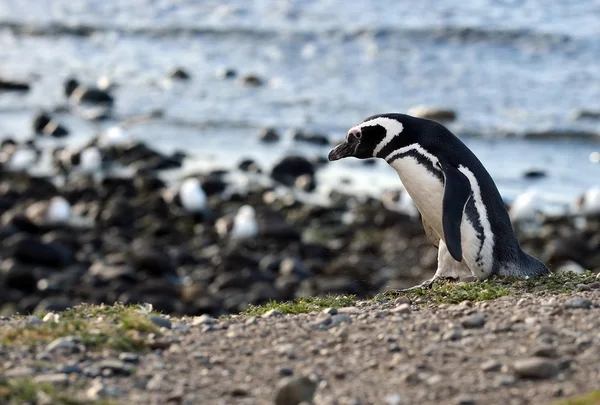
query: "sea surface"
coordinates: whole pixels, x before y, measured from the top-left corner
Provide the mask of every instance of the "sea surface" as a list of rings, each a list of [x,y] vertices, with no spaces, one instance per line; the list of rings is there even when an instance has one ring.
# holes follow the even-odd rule
[[[330,147],[298,144],[288,140],[267,147],[256,140],[261,128],[272,125],[284,133],[293,127],[323,133],[333,140],[342,138],[347,129],[367,116],[382,112],[405,112],[415,105],[431,105],[456,109],[459,119],[449,126],[472,148],[493,176],[507,200],[529,188],[537,188],[551,199],[568,202],[588,187],[600,182],[600,164],[590,161],[590,153],[600,150],[600,120],[574,118],[581,109],[600,110],[600,2],[591,0],[467,0],[461,2],[433,0],[323,1],[103,0],[1,0],[0,5],[0,77],[26,80],[33,84],[28,94],[0,93],[0,136],[11,135],[24,140],[31,135],[31,117],[41,108],[52,108],[65,102],[61,86],[66,77],[74,75],[91,84],[103,75],[116,82],[116,121],[93,123],[68,115],[58,117],[74,134],[60,143],[82,144],[98,130],[151,110],[162,109],[165,117],[131,127],[131,135],[167,150],[184,149],[193,155],[185,169],[207,166],[228,167],[244,157],[256,158],[266,168],[284,154],[326,155]],[[370,167],[356,160],[344,160],[330,165],[319,174],[324,184],[335,184],[341,176],[351,180],[351,186],[374,193],[400,185],[395,172],[382,162]],[[217,79],[215,72],[221,68],[233,68],[240,74],[255,73],[267,82],[262,87],[244,87],[235,80]],[[573,134],[558,140],[534,140],[520,138],[526,133],[550,130]],[[191,80],[176,82],[167,79],[168,70],[180,66],[191,74]],[[547,176],[539,180],[523,179],[523,172],[529,169],[545,170]],[[580,134],[598,134],[598,142]]]

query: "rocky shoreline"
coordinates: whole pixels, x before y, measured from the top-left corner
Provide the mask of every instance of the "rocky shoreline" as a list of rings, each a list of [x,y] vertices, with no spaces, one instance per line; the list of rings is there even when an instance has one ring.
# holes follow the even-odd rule
[[[324,198],[314,195],[318,171],[328,162],[319,157],[287,156],[269,169],[252,160],[231,163],[229,168],[189,174],[206,203],[198,209],[191,209],[181,197],[180,185],[185,179],[167,182],[162,176],[165,171],[176,172],[187,156],[182,151],[167,155],[125,135],[126,129],[115,127],[98,135],[80,149],[39,146],[50,124],[55,132],[61,125],[42,113],[33,122],[40,136],[21,143],[6,138],[1,145],[0,202],[0,312],[4,314],[62,310],[80,303],[149,303],[162,312],[183,315],[219,315],[243,311],[247,306],[328,294],[353,294],[362,299],[389,289],[409,287],[433,275],[436,264],[436,250],[426,238],[418,214],[400,190],[376,198],[349,195],[332,189]],[[524,249],[544,261],[553,270],[600,271],[600,220],[596,217],[583,218],[565,217],[544,218],[532,233],[528,227],[519,233]],[[259,228],[255,236],[236,240],[227,233],[240,206],[251,206]],[[47,175],[33,174],[27,169],[45,156],[51,160],[52,169]],[[303,140],[324,140],[315,134],[295,134]],[[264,130],[261,138],[274,138],[273,130]]]

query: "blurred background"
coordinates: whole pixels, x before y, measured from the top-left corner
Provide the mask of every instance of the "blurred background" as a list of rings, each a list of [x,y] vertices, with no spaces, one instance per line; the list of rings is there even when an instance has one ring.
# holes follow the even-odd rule
[[[520,230],[526,249],[555,268],[600,269],[598,226],[588,217],[600,211],[600,194],[596,188],[600,171],[600,3],[593,1],[494,0],[440,1],[255,1],[133,0],[129,1],[3,0],[0,4],[0,135],[2,142],[2,283],[4,312],[60,308],[81,301],[150,301],[167,312],[233,312],[270,299],[343,292],[365,295],[423,280],[435,269],[435,251],[423,238],[421,224],[394,171],[383,162],[346,160],[326,165],[322,158],[350,127],[373,113],[406,112],[442,121],[474,151],[491,173],[508,205],[521,198],[512,215],[527,226]],[[232,244],[227,226],[244,203],[255,208],[260,237]],[[183,177],[197,178],[203,188],[194,193],[208,194],[208,208],[191,208],[177,194]],[[64,217],[50,218],[44,209],[54,197],[65,198]],[[96,163],[96,152],[80,153],[96,147],[103,164]]]

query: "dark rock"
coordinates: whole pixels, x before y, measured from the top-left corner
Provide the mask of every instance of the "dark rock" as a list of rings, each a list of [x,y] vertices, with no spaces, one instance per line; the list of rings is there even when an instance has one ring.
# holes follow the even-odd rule
[[[247,86],[251,86],[255,87],[262,86],[264,83],[262,79],[257,75],[253,74],[245,74],[241,76],[239,80],[242,85]]]
[[[533,357],[531,358],[519,360],[514,363],[514,369],[517,376],[521,378],[534,379],[546,379],[552,377],[558,373],[558,365],[553,361],[545,358]]]
[[[265,128],[263,129],[262,129],[259,135],[259,140],[264,143],[269,143],[279,141],[280,137],[280,136],[277,131],[273,128]]]
[[[48,312],[61,312],[73,306],[70,300],[66,297],[49,297],[40,301],[34,311],[35,313]]]
[[[547,173],[544,170],[540,169],[528,169],[530,170],[526,170],[523,174],[523,177],[529,179],[536,179],[546,177]]]
[[[250,159],[244,159],[238,163],[238,169],[245,172],[257,173],[261,173],[262,171],[260,167],[254,160]]]
[[[300,156],[286,156],[272,168],[271,177],[275,180],[288,186],[294,186],[297,178],[303,175],[308,175],[312,177],[314,176],[315,172],[313,164],[305,158]]]
[[[191,78],[190,74],[182,68],[173,68],[168,74],[168,75],[171,79],[182,80],[187,80]]]
[[[39,277],[36,273],[33,267],[17,262],[11,259],[7,259],[2,263],[1,272],[4,276],[4,285],[9,288],[14,289],[28,293],[32,293],[36,291]]]
[[[235,69],[231,68],[221,68],[216,71],[216,77],[220,79],[227,79],[234,78],[237,76],[237,72]]]
[[[474,314],[469,316],[462,319],[461,323],[464,328],[480,328],[484,326],[487,320],[485,316],[481,314]]]
[[[82,85],[74,78],[70,78],[65,83],[64,91],[66,96],[76,103],[109,105],[112,106],[114,102],[114,98],[106,91],[98,88],[89,87]]]
[[[49,243],[45,243],[36,238],[27,236],[15,235],[5,242],[11,253],[11,256],[23,263],[30,264],[36,264],[54,268],[61,268],[73,262],[74,262],[74,252],[69,248],[56,242]]]
[[[294,141],[305,142],[314,144],[319,145],[328,145],[329,141],[328,137],[322,134],[314,133],[309,133],[303,132],[299,130],[292,130],[290,136]]]
[[[591,308],[593,304],[591,300],[581,297],[577,296],[568,300],[565,304],[565,308],[574,309],[587,309]]]
[[[173,261],[168,254],[158,247],[146,246],[141,246],[132,248],[131,258],[132,266],[138,271],[145,272],[151,275],[162,275],[166,273],[175,273],[176,267]]]
[[[130,365],[124,362],[119,360],[115,360],[107,359],[108,360],[103,360],[97,363],[96,365],[101,371],[108,370],[117,375],[123,375],[127,376],[131,374],[134,370],[133,366]]]
[[[0,91],[9,91],[26,92],[30,90],[30,86],[28,83],[9,80],[4,79],[0,79]]]

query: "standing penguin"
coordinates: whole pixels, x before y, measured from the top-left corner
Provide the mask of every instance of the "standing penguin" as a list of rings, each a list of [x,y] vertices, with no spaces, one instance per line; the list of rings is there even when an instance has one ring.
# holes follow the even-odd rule
[[[382,158],[396,170],[404,186],[420,212],[425,232],[434,245],[438,247],[438,268],[433,278],[417,287],[426,287],[441,279],[474,277],[478,280],[483,280],[493,275],[527,277],[535,277],[550,273],[545,265],[522,250],[512,227],[508,213],[496,185],[478,158],[452,133],[438,122],[395,113],[372,115],[349,130],[345,141],[329,152],[329,160],[333,161],[348,157],[363,159]]]

